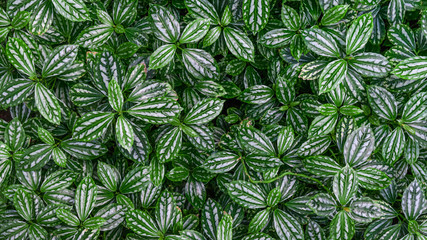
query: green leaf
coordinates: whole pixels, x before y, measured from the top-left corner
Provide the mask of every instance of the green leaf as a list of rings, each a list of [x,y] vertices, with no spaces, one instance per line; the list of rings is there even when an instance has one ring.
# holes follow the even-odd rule
[[[340,172],[341,168],[342,168],[336,161],[329,157],[325,156],[311,156],[303,160],[305,169],[310,172],[318,176],[326,177],[333,176]]]
[[[373,111],[380,117],[390,121],[394,120],[397,116],[397,103],[394,97],[390,92],[383,88],[378,86],[372,86],[367,89],[369,103]]]
[[[24,28],[28,23],[30,19],[30,13],[25,11],[21,11],[12,19],[11,24],[13,28],[17,30],[20,29]]]
[[[210,46],[216,42],[220,36],[222,31],[222,29],[220,26],[216,26],[216,27],[211,28],[207,33],[204,38],[203,43],[203,48]]]
[[[80,225],[80,221],[78,217],[69,210],[68,209],[64,209],[58,208],[60,209],[56,209],[56,215],[61,221],[70,226],[78,226]]]
[[[28,221],[30,221],[34,218],[35,212],[34,213],[35,209],[34,201],[31,195],[24,190],[22,189],[18,189],[15,193],[13,199],[13,204],[16,210],[21,217]]]
[[[216,152],[210,155],[206,160],[203,165],[203,169],[204,168],[211,172],[216,173],[223,173],[231,171],[239,162],[239,156],[231,152],[222,151],[220,152]]]
[[[403,153],[406,141],[405,135],[403,129],[399,127],[398,127],[392,131],[384,140],[382,150],[382,155],[386,162],[390,165],[394,165],[394,164],[400,157]]]
[[[61,118],[61,111],[58,100],[57,99],[55,95],[48,89],[43,85],[41,83],[37,83],[35,86],[35,91],[34,96],[36,105],[41,115],[46,119],[52,123],[57,125],[60,124]]]
[[[83,226],[88,229],[93,229],[91,230],[99,229],[105,223],[105,219],[104,219],[100,217],[92,217],[87,219],[83,222]]]
[[[182,33],[179,42],[182,44],[187,43],[191,43],[196,42],[200,40],[208,33],[210,25],[210,20],[208,19],[196,19],[188,24]]]
[[[323,193],[319,193],[310,199],[310,200],[307,204],[313,211],[315,213],[320,216],[324,216],[326,217],[331,216],[336,213],[338,207],[333,197],[328,194]]]
[[[409,80],[422,79],[427,77],[427,57],[425,56],[417,56],[415,57],[411,57],[406,59],[402,61],[393,69],[392,73],[397,76],[401,78]]]
[[[416,220],[422,213],[426,203],[426,199],[420,186],[417,180],[414,180],[405,190],[402,197],[402,210],[405,216],[408,220]]]
[[[273,156],[275,155],[275,149],[272,143],[268,137],[258,129],[247,127],[242,127],[239,132],[238,138],[241,144],[242,148],[246,149],[249,152],[257,152],[263,154],[267,154]]]
[[[343,82],[346,76],[348,66],[346,61],[342,59],[340,59],[332,62],[327,65],[322,72],[319,79],[319,92],[320,94],[329,92],[333,90],[338,87],[339,84]]]
[[[71,140],[68,140],[62,141],[60,146],[62,150],[63,150],[67,153],[76,158],[84,160],[91,160],[95,158],[99,157],[103,155],[107,152],[107,148],[103,145],[95,142],[87,142],[75,140],[69,139]]]
[[[90,20],[89,13],[89,11],[84,2],[80,0],[52,0],[52,2],[57,12],[66,18],[71,21],[78,22],[80,22]]]
[[[46,165],[46,163],[50,160],[53,147],[49,145],[45,144],[37,144],[39,145],[34,145],[27,149],[24,154],[23,158],[24,162],[22,166],[22,167],[28,171],[35,170],[37,170],[41,168]]]
[[[87,219],[87,218],[90,214],[95,206],[98,189],[93,180],[91,177],[85,177],[79,184],[77,187],[75,197],[75,206],[77,214],[80,220],[83,221]]]
[[[284,104],[285,105],[291,104],[295,97],[295,90],[293,86],[286,80],[283,78],[279,78],[277,79],[276,96],[280,103]]]
[[[353,198],[356,193],[358,189],[358,181],[356,173],[352,168],[346,167],[345,167],[336,175],[335,176],[333,182],[333,191],[336,197],[339,201],[341,205],[345,205]]]
[[[338,115],[332,115],[328,116],[320,115],[315,118],[312,122],[309,129],[308,133],[309,137],[316,136],[326,135],[332,132],[335,128],[336,122],[337,124]]]
[[[170,61],[172,61],[174,58],[177,47],[173,44],[168,44],[162,46],[158,48],[154,51],[150,57],[150,66],[149,64],[150,69],[157,69],[162,68],[168,65]]]
[[[364,164],[371,155],[375,147],[375,137],[370,126],[362,126],[353,132],[348,136],[344,146],[343,153],[345,162],[350,166],[356,167]]]
[[[47,59],[45,60],[42,71],[42,77],[46,78],[60,75],[66,71],[74,61],[77,56],[78,50],[78,45],[63,45],[54,49]]]
[[[0,229],[1,236],[6,239],[17,239],[22,238],[22,237],[27,235],[29,227],[27,223],[22,221],[13,221],[9,222],[6,222],[4,225],[3,223]]]
[[[382,217],[384,214],[381,210],[380,205],[376,204],[374,201],[369,198],[365,197],[363,197],[356,200],[351,203],[350,208],[351,209],[350,214],[351,218],[358,222],[364,223],[368,223],[372,221],[373,219]]]
[[[176,209],[176,204],[172,194],[165,190],[166,191],[163,191],[159,198],[157,202],[155,214],[155,218],[157,222],[158,228],[161,232],[166,233],[169,228],[173,225],[174,218],[176,217],[175,211]]]
[[[104,186],[111,191],[114,192],[117,190],[120,179],[120,174],[117,169],[113,166],[109,164],[99,161],[97,167],[97,172],[99,180],[102,182],[103,186]]]
[[[48,237],[49,233],[44,228],[37,224],[34,223],[29,226],[28,231],[30,239],[48,239]]]
[[[284,163],[278,158],[267,155],[264,153],[251,153],[246,155],[245,162],[249,167],[250,168],[258,172],[264,172],[280,166]]]
[[[89,27],[82,31],[80,33],[75,42],[75,44],[79,45],[85,48],[95,48],[100,46],[104,44],[110,38],[114,31],[114,29],[112,26],[105,24],[99,24],[101,25],[97,25]]]
[[[128,211],[126,214],[126,222],[128,227],[133,231],[139,235],[143,237],[154,238],[158,238],[160,235],[159,230],[155,222],[148,213],[145,212],[140,210],[131,210],[133,211]]]
[[[208,53],[201,49],[192,49],[188,48],[183,50],[182,51],[182,60],[186,68],[195,78],[200,79],[211,79],[215,80],[219,78],[218,68],[217,64],[214,58]]]
[[[361,49],[363,49],[366,44],[371,36],[373,29],[373,18],[371,13],[366,13],[357,18],[352,24],[347,32],[346,37],[346,54],[349,55]]]
[[[220,113],[223,107],[224,101],[219,99],[209,98],[201,101],[194,106],[193,107],[187,114],[184,119],[183,122],[187,124],[198,124],[198,125],[210,122],[212,120],[217,117]]]
[[[231,216],[229,214],[225,213],[224,213],[218,226],[217,231],[217,235],[216,233],[217,239],[228,240],[232,240],[233,238],[233,220]]]
[[[389,186],[391,182],[391,180],[386,174],[379,170],[375,168],[373,168],[367,167],[369,168],[364,168],[360,170],[357,170],[357,174],[359,185],[364,188],[371,190],[378,190],[383,189]]]
[[[153,158],[150,163],[150,179],[152,183],[156,186],[161,186],[161,185],[163,182],[165,174],[165,167],[164,163],[160,162],[157,158]]]
[[[265,85],[256,85],[251,87],[247,88],[240,94],[239,99],[241,101],[250,104],[261,104],[266,103],[273,98],[274,94],[274,91],[269,87]]]
[[[303,31],[302,34],[304,38],[306,44],[308,48],[309,49],[315,53],[322,56],[331,57],[340,57],[340,51],[336,42],[332,36],[328,33],[320,29],[312,28],[313,29],[308,29]]]
[[[121,24],[126,25],[130,23],[134,20],[134,18],[137,12],[138,5],[138,1],[136,0],[117,0],[119,1],[114,1],[113,12],[112,17],[113,15],[114,23],[117,24]]]
[[[60,170],[55,172],[54,172],[47,176],[43,182],[40,187],[40,191],[42,192],[57,191],[68,188],[70,186],[71,186],[77,177],[77,175],[73,172],[69,170]]]
[[[136,167],[128,172],[122,181],[119,189],[122,194],[128,194],[132,193],[139,192],[142,190],[145,185],[149,183],[149,172],[148,167]]]
[[[227,27],[223,30],[225,42],[227,46],[231,53],[239,59],[243,61],[246,61],[253,62],[255,57],[255,52],[253,44],[251,41],[245,34],[238,30],[228,27]]]
[[[332,25],[337,23],[343,19],[347,12],[349,7],[349,5],[337,5],[333,7],[328,9],[324,14],[324,15],[321,20],[321,24],[325,26]]]
[[[162,6],[158,5],[151,5],[149,10],[152,21],[152,26],[151,28],[155,37],[160,40],[167,43],[173,43],[177,42],[180,35],[180,25],[174,15],[169,10]]]
[[[54,145],[55,141],[54,138],[50,132],[43,128],[39,127],[37,133],[38,131],[38,137],[45,143],[50,145]],[[18,136],[19,138],[19,133]]]
[[[243,18],[245,24],[248,28],[250,30],[254,32],[258,32],[262,30],[267,24],[269,19],[270,11],[270,5],[268,0],[243,0],[242,6]]]
[[[223,12],[223,14],[221,18],[221,24],[222,26],[226,26],[230,24],[232,22],[233,18],[233,16],[229,6],[226,6]]]
[[[403,0],[391,0],[388,6],[387,17],[390,23],[393,25],[397,24],[402,23],[405,13],[405,1]]]
[[[16,151],[23,147],[25,141],[27,137],[26,136],[24,128],[22,124],[19,120],[18,118],[13,118],[7,125],[4,132],[4,142],[8,148],[12,151]]]
[[[35,85],[33,81],[26,79],[14,79],[6,84],[2,90],[2,94],[0,96],[0,105],[5,107],[14,106],[15,106],[25,101],[27,98],[33,94],[34,88]]]
[[[414,122],[421,119],[425,119],[427,115],[427,94],[426,92],[422,92],[414,95],[408,100],[404,106],[402,116],[402,121],[407,123]]]
[[[36,35],[42,35],[48,31],[52,24],[54,19],[54,8],[51,2],[49,1],[45,1],[34,11],[30,19],[28,29],[30,32]]]
[[[96,112],[91,112],[87,113],[77,121],[74,127],[73,135],[73,139],[85,141],[90,141],[100,137],[102,135],[103,135],[114,119],[114,113],[106,113],[100,112],[94,111]]]
[[[330,238],[328,239],[335,240],[351,240],[353,237],[355,233],[355,224],[353,220],[349,217],[348,213],[344,211],[340,211],[332,220],[330,226]]]
[[[258,41],[261,44],[266,47],[271,48],[281,48],[286,46],[291,42],[292,38],[295,34],[295,32],[291,30],[285,29],[274,29],[262,35]]]
[[[9,61],[16,69],[24,74],[29,76],[30,79],[34,78],[37,76],[34,63],[34,57],[32,51],[24,41],[18,38],[9,38],[7,42],[6,49],[6,54]]]
[[[275,187],[277,188],[272,189],[269,193],[267,197],[267,205],[271,207],[273,207],[277,205],[281,200],[282,195],[280,187]]]
[[[294,143],[295,135],[292,128],[289,126],[286,127],[281,129],[277,138],[277,146],[278,154],[281,155],[291,148],[292,144]]]
[[[111,107],[117,111],[120,112],[122,109],[124,102],[124,100],[122,90],[116,79],[112,79],[108,84],[108,99]]]
[[[405,25],[399,25],[401,24],[393,26],[388,30],[387,34],[390,41],[393,44],[407,49],[413,51],[416,49],[415,38],[414,34],[412,30],[409,26]]]
[[[185,180],[189,175],[189,170],[183,167],[175,167],[166,174],[166,176],[169,180],[173,181],[178,182]]]
[[[52,155],[51,155],[54,161],[57,165],[61,167],[65,167],[67,162],[67,157],[65,153],[59,148],[58,147],[54,147],[52,150]]]
[[[133,128],[129,121],[124,117],[120,115],[117,119],[115,128],[116,132],[116,136],[117,140],[122,147],[130,152],[132,148],[134,141],[135,136]]]
[[[281,17],[282,21],[287,29],[289,29],[293,31],[295,31],[299,30],[301,23],[299,14],[292,8],[288,6],[283,3],[282,5],[281,12]]]
[[[182,141],[182,131],[178,128],[176,127],[165,133],[164,134],[159,140],[156,146],[156,151],[157,157],[162,163],[171,161],[176,158],[178,154],[181,149]]]
[[[387,59],[383,56],[379,54],[373,53],[362,53],[354,56],[349,62],[349,66],[353,68],[353,69],[364,77],[383,77],[387,76],[391,69],[391,67]]]
[[[212,23],[216,24],[220,24],[220,19],[218,14],[213,5],[207,0],[185,0],[185,4],[188,10],[194,18],[209,19]]]
[[[269,208],[258,211],[256,214],[251,220],[249,224],[249,227],[248,232],[251,233],[261,232],[269,222],[270,218],[270,214],[271,212]]]
[[[231,199],[240,205],[247,208],[253,209],[266,207],[266,195],[261,188],[256,185],[249,182],[238,180],[239,181],[234,181],[230,183],[227,187],[228,193]]]
[[[141,103],[129,109],[127,112],[131,115],[149,123],[154,124],[164,124],[169,122],[180,113],[181,109],[179,105],[176,101],[169,98],[152,98],[139,102]]]
[[[287,213],[282,210],[278,209],[276,209],[273,214],[274,226],[276,232],[280,239],[293,240],[303,240],[304,238],[303,230],[300,224],[297,220]]]
[[[318,137],[313,137],[304,142],[297,151],[298,156],[304,156],[319,155],[323,153],[328,147],[331,141],[329,136],[316,136]]]

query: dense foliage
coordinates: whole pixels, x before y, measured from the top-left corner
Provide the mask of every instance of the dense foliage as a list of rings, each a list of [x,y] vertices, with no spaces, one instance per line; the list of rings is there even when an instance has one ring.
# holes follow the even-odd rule
[[[10,115],[11,120],[0,120],[0,239],[84,239],[245,240],[312,240],[365,239],[370,240],[427,239],[427,2],[414,0],[186,0],[8,0],[0,9],[0,107]]]

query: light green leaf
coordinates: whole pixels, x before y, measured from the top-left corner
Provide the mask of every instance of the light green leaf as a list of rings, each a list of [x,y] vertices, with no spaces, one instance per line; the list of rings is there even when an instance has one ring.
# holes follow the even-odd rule
[[[390,92],[383,88],[378,86],[372,86],[367,89],[368,95],[368,99],[371,107],[374,112],[380,117],[390,121],[394,120],[397,116],[397,103],[394,97]]]
[[[129,109],[127,112],[131,115],[149,123],[156,124],[164,124],[170,122],[175,117],[179,114],[182,109],[176,101],[169,98],[160,98],[156,97],[158,98],[153,98],[142,101],[137,105]]]
[[[177,48],[176,45],[171,44],[167,44],[162,46],[158,48],[151,54],[150,59],[150,63],[149,65],[150,69],[157,69],[162,68],[168,65],[170,61],[174,60],[175,53]]]
[[[335,176],[333,182],[333,191],[336,197],[339,201],[341,205],[346,205],[355,195],[358,189],[358,181],[356,173],[352,168],[346,167],[345,167],[336,175]]]
[[[135,139],[133,128],[132,126],[126,118],[122,116],[118,116],[115,128],[116,132],[116,136],[117,140],[121,146],[130,152],[132,148],[134,141],[134,137]]]
[[[294,218],[293,217],[282,210],[278,209],[277,208],[274,212],[273,216],[274,222],[274,227],[276,231],[276,232],[280,239],[289,240],[302,240],[304,239],[304,235],[303,230],[299,222]]]
[[[174,14],[166,8],[162,6],[158,5],[151,5],[149,10],[152,21],[152,26],[151,28],[155,37],[160,40],[167,43],[173,43],[177,42],[180,35],[180,25],[176,18]]]
[[[66,71],[74,61],[77,55],[78,51],[78,45],[63,45],[54,49],[44,63],[42,71],[42,77],[46,78],[60,75]]]
[[[343,19],[347,12],[349,7],[349,5],[337,5],[327,10],[321,20],[321,24],[326,26],[335,24],[339,22],[339,21]]]
[[[201,49],[188,48],[183,50],[182,51],[182,60],[186,68],[186,70],[190,72],[195,78],[200,79],[211,79],[215,80],[219,78],[219,69],[215,60],[209,53]]]
[[[210,20],[208,19],[196,19],[188,24],[182,33],[179,42],[182,44],[187,43],[191,43],[199,41],[201,39],[208,33],[210,25]]]
[[[234,56],[243,61],[247,61],[252,62],[254,61],[255,53],[254,47],[252,42],[251,41],[245,34],[238,30],[228,27],[227,27],[223,29],[224,37],[227,47]]]
[[[328,33],[320,29],[312,28],[313,29],[304,30],[302,34],[304,38],[306,44],[309,49],[315,53],[322,56],[331,57],[340,57],[340,51],[336,42],[334,38]]]
[[[84,2],[80,0],[52,0],[53,5],[54,5],[57,12],[66,18],[71,21],[78,22],[80,22],[90,20],[89,13],[89,11]]]
[[[336,60],[330,63],[325,67],[320,76],[319,81],[319,92],[320,94],[329,92],[333,90],[338,87],[339,84],[342,83],[346,76],[347,72],[347,63],[345,60],[341,59],[340,60]]]
[[[243,207],[253,209],[266,207],[266,195],[261,188],[256,185],[249,182],[238,180],[239,181],[234,181],[230,183],[227,187],[228,193],[231,199]]]
[[[6,49],[6,54],[9,61],[17,70],[29,76],[31,79],[37,76],[34,63],[34,57],[32,51],[24,41],[18,38],[9,38],[7,42]]]
[[[156,149],[157,157],[160,161],[162,163],[171,161],[176,158],[181,148],[182,142],[182,131],[178,128],[176,127],[167,132],[162,136],[157,144]]]
[[[355,233],[355,224],[348,214],[348,213],[343,210],[338,213],[332,220],[330,226],[330,238],[328,239],[335,240],[351,240],[353,237]]]
[[[401,78],[409,80],[422,79],[427,77],[427,56],[418,56],[414,57],[408,58],[402,61],[393,69],[392,73],[397,76]]]
[[[226,240],[232,240],[233,238],[233,221],[232,216],[226,213],[223,215],[217,229],[217,235],[216,233],[217,239]]]
[[[85,141],[90,141],[100,137],[107,129],[114,120],[114,113],[106,113],[100,112],[94,111],[96,112],[91,112],[87,113],[77,121],[74,127],[73,135],[73,139]]]
[[[95,206],[98,189],[93,180],[91,177],[85,177],[79,184],[77,187],[75,197],[75,206],[77,214],[80,220],[83,221],[88,217]]]
[[[206,160],[203,165],[203,169],[204,168],[211,172],[216,173],[224,173],[232,170],[239,162],[239,156],[231,152],[228,152],[222,151],[220,152],[216,152],[210,155]]]
[[[242,6],[243,18],[244,21],[249,30],[253,31],[254,32],[258,32],[262,30],[266,25],[268,23],[270,11],[270,5],[268,0],[243,0]]]
[[[366,44],[370,38],[373,30],[373,18],[371,13],[366,13],[357,18],[352,24],[347,32],[346,37],[346,50],[347,56],[363,48]]]
[[[194,18],[208,19],[212,21],[211,22],[215,24],[219,24],[220,23],[220,19],[218,14],[213,5],[207,0],[185,0],[185,4],[188,10]]]
[[[183,122],[187,124],[198,124],[198,125],[210,122],[212,120],[217,117],[220,113],[223,107],[224,101],[219,99],[209,98],[201,101],[194,106],[193,107],[187,114],[184,119]]]

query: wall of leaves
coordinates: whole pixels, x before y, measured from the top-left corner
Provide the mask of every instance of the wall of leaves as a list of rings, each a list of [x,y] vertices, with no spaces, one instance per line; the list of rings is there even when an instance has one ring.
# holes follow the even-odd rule
[[[0,108],[11,117],[0,121],[0,239],[61,240],[120,239],[205,240],[346,240],[355,239],[378,240],[427,240],[427,2],[419,0],[52,0],[0,0]]]

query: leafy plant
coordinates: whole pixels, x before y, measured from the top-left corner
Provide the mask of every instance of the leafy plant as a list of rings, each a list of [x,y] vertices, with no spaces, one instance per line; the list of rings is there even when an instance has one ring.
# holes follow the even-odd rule
[[[252,240],[336,240],[340,239],[393,240],[427,240],[427,4],[418,0],[339,0],[335,1],[319,0],[285,1],[277,0],[138,0],[91,1],[73,0],[0,0],[0,169],[0,239],[75,239]]]

